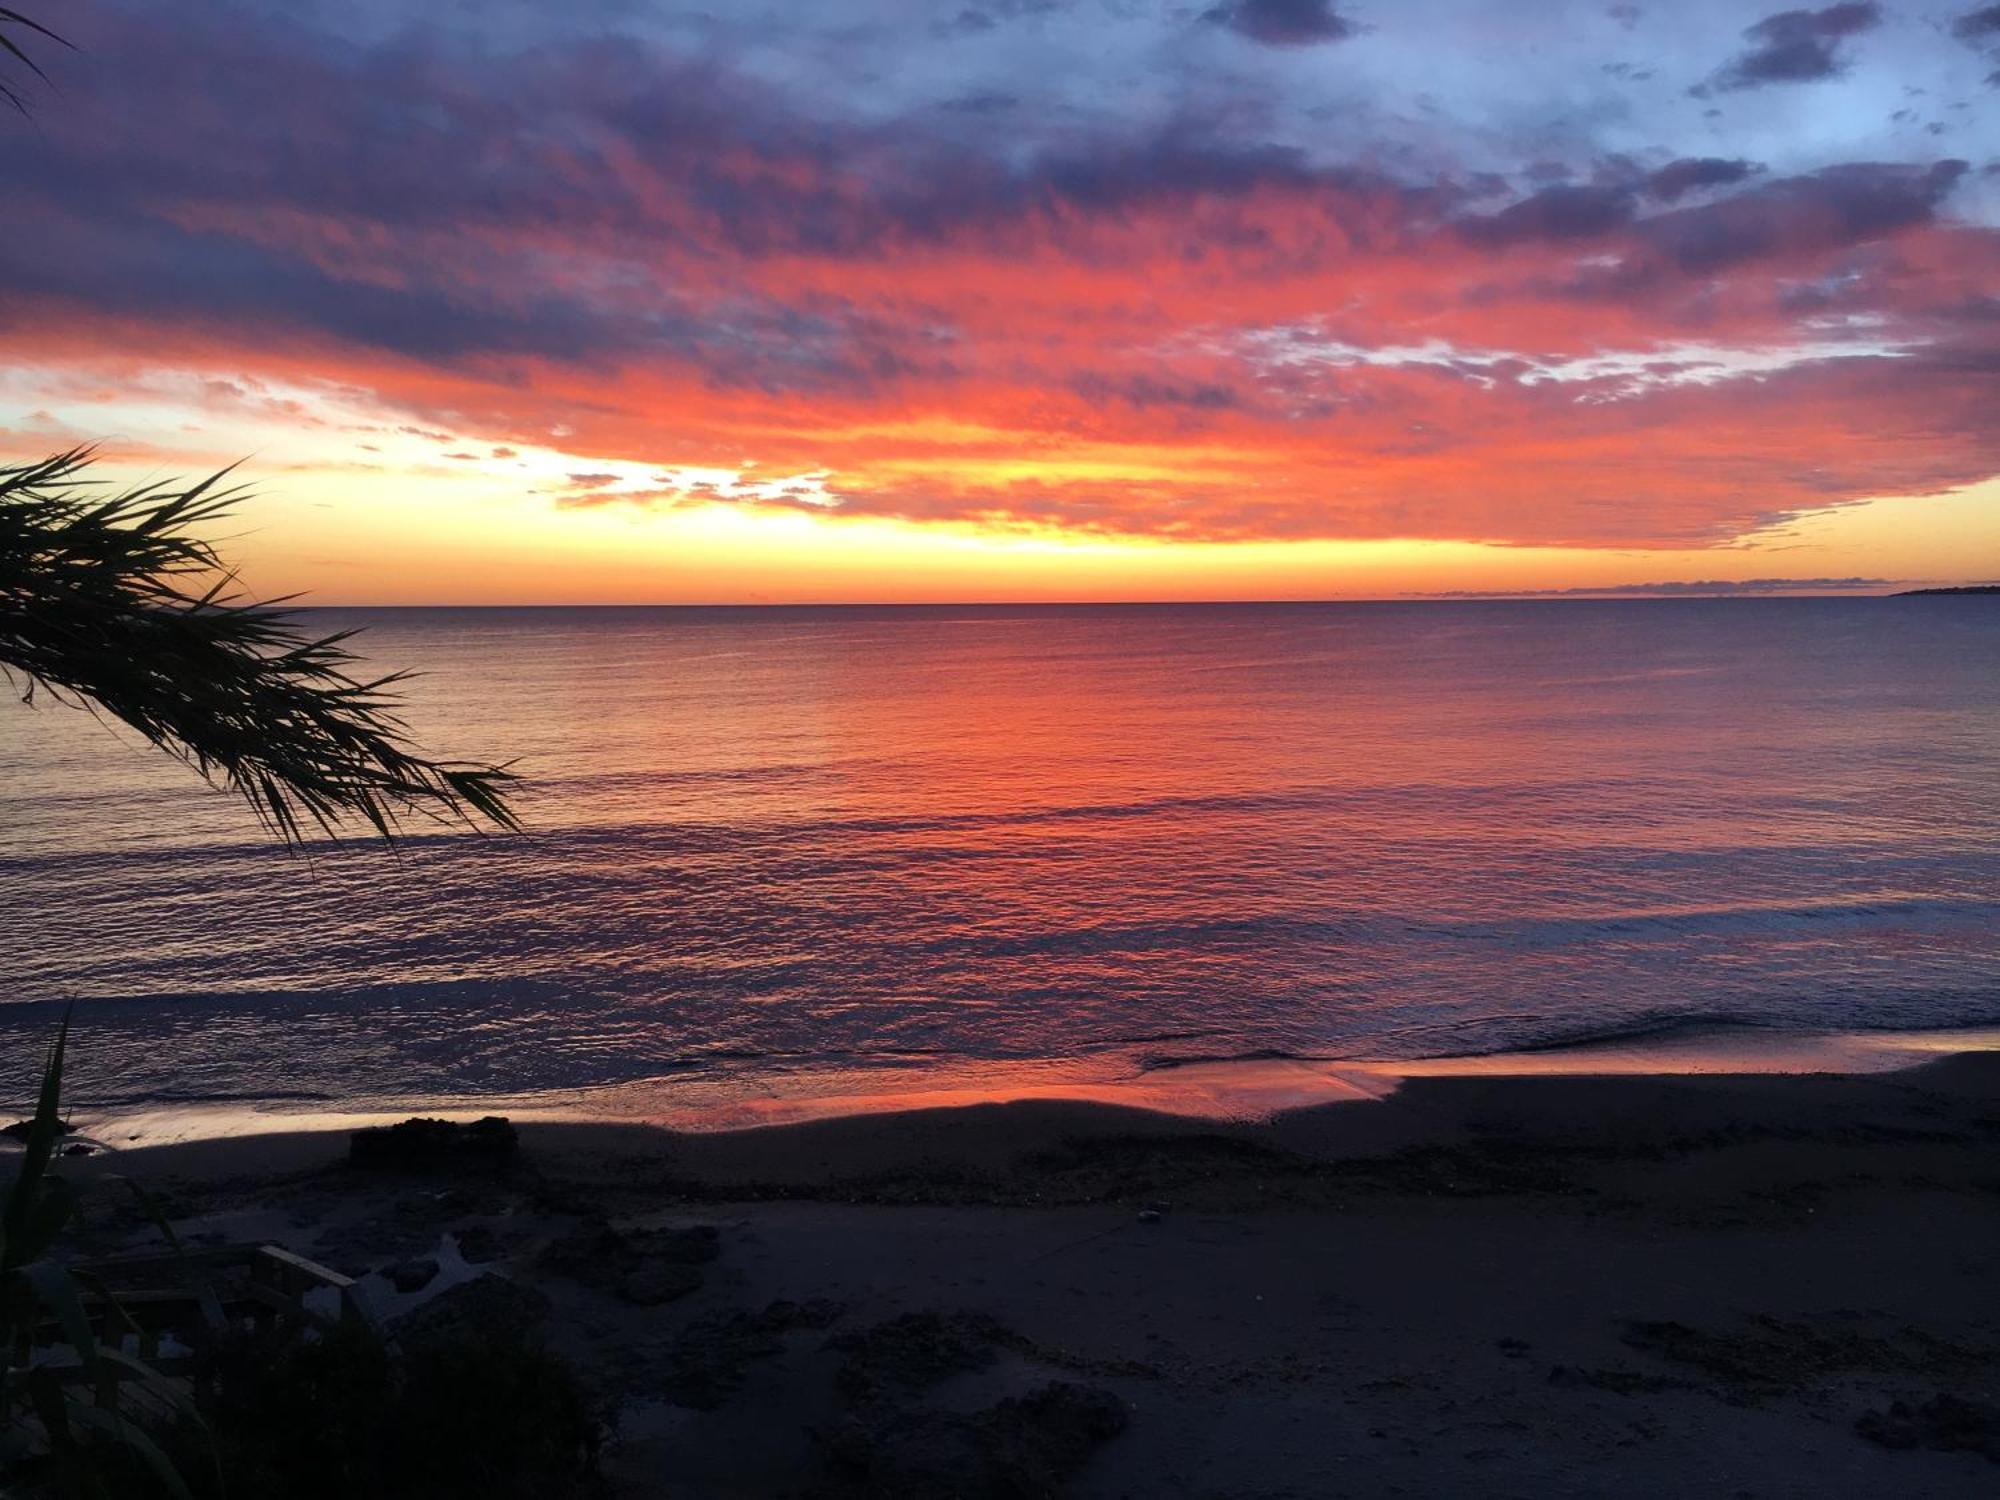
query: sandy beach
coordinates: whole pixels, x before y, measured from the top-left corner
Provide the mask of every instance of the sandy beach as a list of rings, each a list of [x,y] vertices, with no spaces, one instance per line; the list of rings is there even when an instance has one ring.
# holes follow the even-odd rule
[[[1263,1123],[1214,1123],[1098,1103],[1032,1100],[696,1134],[629,1125],[526,1123],[517,1165],[501,1171],[379,1172],[350,1167],[339,1131],[254,1135],[76,1157],[79,1176],[116,1169],[148,1184],[192,1243],[270,1239],[353,1275],[385,1325],[428,1301],[483,1296],[505,1277],[508,1316],[539,1322],[616,1415],[603,1466],[620,1495],[1513,1495],[1990,1495],[2000,1452],[2000,1055],[1988,1051],[1873,1075],[1415,1076],[1381,1099],[1288,1110]],[[96,1221],[94,1249],[145,1246],[151,1231],[117,1214]]]

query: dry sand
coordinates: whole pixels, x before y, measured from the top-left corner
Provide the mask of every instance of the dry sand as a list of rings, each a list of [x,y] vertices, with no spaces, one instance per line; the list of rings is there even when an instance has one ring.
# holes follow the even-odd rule
[[[377,1274],[363,1285],[385,1319],[489,1272],[547,1294],[550,1333],[619,1407],[606,1464],[622,1494],[689,1496],[1060,1493],[1078,1496],[1964,1496],[2000,1494],[2000,1460],[1925,1444],[1980,1441],[1982,1410],[2000,1400],[2000,1055],[1987,1052],[1875,1076],[1415,1078],[1385,1101],[1291,1111],[1264,1125],[1212,1125],[1140,1111],[1046,1101],[870,1116],[700,1136],[632,1126],[528,1125],[518,1170],[498,1177],[382,1176],[345,1167],[340,1135],[293,1134],[160,1147],[93,1158],[152,1184],[195,1238],[270,1238],[353,1272],[435,1254],[441,1272],[421,1293],[398,1294]],[[627,1264],[548,1265],[546,1247],[604,1219],[631,1253]],[[715,1225],[714,1259],[693,1240],[632,1233]],[[135,1226],[105,1226],[103,1244],[141,1239]],[[1902,1401],[1914,1419],[1868,1419]]]

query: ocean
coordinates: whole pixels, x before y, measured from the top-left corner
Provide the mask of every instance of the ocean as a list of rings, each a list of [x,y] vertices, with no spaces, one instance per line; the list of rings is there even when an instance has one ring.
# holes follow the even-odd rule
[[[516,762],[525,834],[471,838],[415,829],[397,853],[365,843],[288,855],[234,802],[126,734],[62,706],[0,703],[0,1082],[23,1098],[63,1005],[76,1002],[71,1097],[107,1109],[248,1103],[357,1108],[428,1100],[619,1101],[627,1112],[677,1114],[778,1094],[1113,1080],[1203,1058],[1435,1058],[1711,1024],[1799,1032],[1967,1027],[2000,1022],[2000,600],[1901,598],[1056,607],[314,610],[312,629],[359,627],[372,665],[419,670],[406,713],[417,739],[442,755]]]

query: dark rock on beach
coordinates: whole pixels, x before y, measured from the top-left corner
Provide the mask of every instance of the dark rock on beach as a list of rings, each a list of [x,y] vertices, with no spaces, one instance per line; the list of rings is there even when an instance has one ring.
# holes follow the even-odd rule
[[[392,1126],[364,1128],[350,1134],[348,1164],[370,1170],[417,1171],[492,1169],[510,1166],[518,1156],[518,1134],[506,1117],[488,1116],[467,1124],[432,1118],[413,1118]]]
[[[34,1122],[30,1119],[23,1119],[0,1128],[0,1136],[25,1142],[32,1133]],[[56,1129],[58,1135],[71,1134],[75,1127],[67,1121],[58,1120]]]
[[[781,1299],[756,1312],[737,1312],[700,1319],[689,1326],[657,1359],[640,1359],[632,1373],[635,1383],[678,1406],[707,1411],[719,1407],[742,1387],[750,1363],[780,1353],[784,1335],[827,1328],[842,1315],[842,1304],[819,1298],[802,1303]]]
[[[547,1245],[538,1259],[539,1267],[640,1306],[652,1306],[682,1297],[702,1285],[700,1266],[717,1258],[719,1238],[713,1225],[696,1225],[673,1229],[621,1229],[599,1220],[581,1227]]]
[[[639,1306],[654,1306],[678,1299],[699,1288],[703,1280],[702,1272],[694,1266],[669,1262],[655,1262],[642,1265],[619,1278],[613,1288],[617,1297]]]
[[[1008,1339],[1008,1331],[989,1315],[967,1312],[947,1313],[925,1310],[906,1314],[833,1340],[830,1346],[847,1355],[837,1375],[837,1385],[848,1400],[871,1401],[892,1393],[920,1393],[955,1375],[987,1366],[995,1359],[995,1346]]]
[[[1693,1327],[1676,1321],[1627,1321],[1624,1330],[1625,1344],[1699,1372],[1733,1398],[1754,1402],[1824,1384],[1843,1376],[1872,1373],[1932,1377],[1981,1377],[2000,1367],[2000,1347],[1955,1342],[1912,1327],[1873,1332],[1842,1318],[1814,1322],[1753,1315],[1739,1327],[1719,1329]]]
[[[489,1225],[473,1225],[456,1231],[454,1236],[461,1258],[469,1264],[485,1264],[501,1259],[508,1247],[504,1237]]]
[[[440,1268],[437,1259],[430,1257],[418,1257],[395,1262],[383,1268],[382,1274],[399,1293],[410,1293],[420,1290],[437,1277]]]
[[[974,1413],[896,1410],[877,1417],[853,1417],[823,1439],[830,1480],[818,1493],[830,1496],[893,1495],[913,1500],[1029,1500],[1056,1494],[1065,1479],[1083,1465],[1097,1447],[1123,1431],[1129,1419],[1125,1404],[1108,1391],[1059,1381]]]
[[[1919,1404],[1895,1401],[1885,1410],[1871,1410],[1855,1421],[1856,1434],[1883,1447],[1901,1450],[1925,1449],[1950,1452],[1974,1452],[2000,1464],[2000,1406],[1943,1393]]]
[[[409,1312],[392,1324],[390,1330],[405,1347],[493,1339],[516,1339],[545,1325],[550,1313],[550,1300],[538,1290],[489,1272],[445,1291]]]

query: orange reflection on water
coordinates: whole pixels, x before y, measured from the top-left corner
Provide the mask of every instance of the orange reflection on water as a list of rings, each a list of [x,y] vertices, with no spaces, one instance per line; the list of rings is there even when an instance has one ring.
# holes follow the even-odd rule
[[[524,1122],[642,1123],[695,1133],[760,1128],[837,1118],[1041,1100],[1094,1104],[1204,1120],[1259,1121],[1293,1109],[1383,1100],[1409,1078],[1863,1074],[1888,1072],[1967,1052],[2000,1051],[2000,1029],[1790,1035],[1739,1028],[1717,1028],[1645,1040],[1483,1056],[1391,1061],[1236,1060],[1163,1068],[1125,1078],[1053,1078],[1047,1065],[1021,1067],[1011,1078],[991,1065],[954,1080],[951,1070],[925,1070],[910,1088],[888,1088],[865,1071],[814,1071],[740,1090],[690,1087],[690,1080],[650,1081],[566,1096],[382,1101],[363,1111],[201,1106],[76,1118],[83,1137],[117,1150],[238,1136],[351,1129],[394,1122],[416,1111],[466,1117],[497,1112]]]

